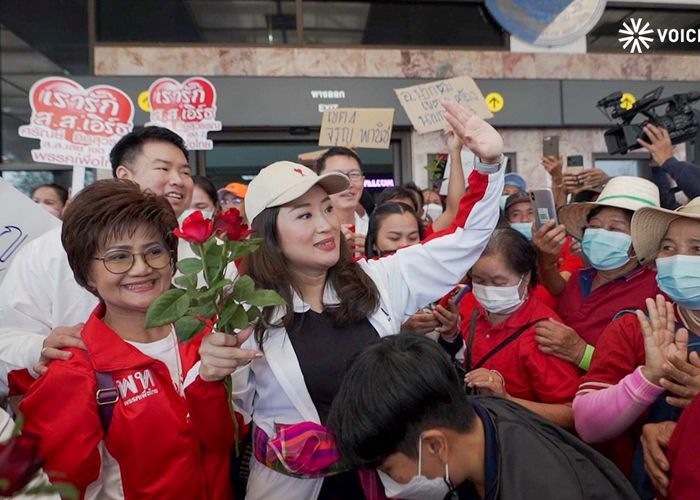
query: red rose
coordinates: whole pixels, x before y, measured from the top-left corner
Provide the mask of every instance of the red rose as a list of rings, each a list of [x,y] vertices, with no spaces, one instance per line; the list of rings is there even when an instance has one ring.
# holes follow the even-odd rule
[[[243,223],[240,213],[236,208],[233,208],[217,215],[214,222],[214,229],[219,236],[225,235],[228,241],[234,241],[243,240],[247,238],[251,232],[247,225]]]
[[[39,446],[38,440],[34,436],[26,435],[18,435],[10,439],[4,443],[0,444],[0,479],[6,480],[8,484],[7,488],[0,487],[0,494],[3,496],[10,496],[16,493],[25,487],[33,478],[41,466],[41,461],[38,456]]]
[[[173,232],[178,238],[184,239],[191,243],[202,243],[208,240],[213,233],[214,229],[212,220],[204,217],[201,211],[195,211],[183,221],[181,227],[175,229]]]

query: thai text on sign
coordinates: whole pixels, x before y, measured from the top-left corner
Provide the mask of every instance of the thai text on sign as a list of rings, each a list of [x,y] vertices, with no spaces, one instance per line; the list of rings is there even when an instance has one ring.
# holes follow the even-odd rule
[[[494,117],[486,105],[483,95],[472,78],[465,76],[449,79],[394,90],[401,104],[417,132],[424,133],[447,129],[449,126],[444,116],[445,111],[441,104],[442,101],[455,101],[469,108],[480,117],[485,119]]]
[[[341,146],[353,148],[389,149],[394,113],[394,108],[339,108],[324,111],[319,141],[319,146]]]

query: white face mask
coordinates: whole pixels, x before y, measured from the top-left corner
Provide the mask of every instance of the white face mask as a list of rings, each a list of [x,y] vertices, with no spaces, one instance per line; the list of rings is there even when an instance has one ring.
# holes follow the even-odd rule
[[[390,498],[398,498],[404,500],[443,500],[448,494],[454,490],[449,477],[449,467],[447,463],[445,465],[445,477],[430,479],[422,475],[421,471],[422,465],[422,436],[418,444],[418,474],[412,477],[408,483],[403,484],[397,482],[388,475],[381,471],[377,471],[381,481],[384,487],[386,496]]]
[[[434,221],[442,215],[443,209],[442,205],[434,203],[429,203],[424,206],[424,214],[430,221]]]
[[[492,313],[507,314],[514,311],[523,304],[526,298],[526,293],[521,298],[519,290],[524,278],[523,275],[517,285],[511,286],[484,286],[473,282],[472,289],[473,293],[481,305],[488,311]]]

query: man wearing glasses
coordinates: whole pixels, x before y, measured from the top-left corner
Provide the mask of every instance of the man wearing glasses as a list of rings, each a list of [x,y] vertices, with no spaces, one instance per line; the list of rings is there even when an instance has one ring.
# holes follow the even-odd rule
[[[0,330],[0,397],[7,394],[7,374],[12,370],[28,369],[39,375],[45,372],[49,359],[68,359],[72,353],[60,349],[67,347],[84,347],[80,335],[83,321],[87,319],[97,303],[96,298],[76,283],[60,239],[61,231],[60,226],[25,245],[15,257],[0,288],[0,316],[2,323]],[[143,189],[165,197],[178,217],[189,207],[193,191],[193,182],[188,161],[188,152],[181,137],[168,129],[150,126],[127,134],[112,149],[110,156],[114,177],[134,181]],[[181,246],[181,259],[188,256],[188,249]],[[147,259],[157,259],[155,255],[148,255]]]
[[[332,147],[318,159],[316,169],[318,174],[330,172],[339,172],[344,174],[349,178],[350,182],[348,189],[337,194],[330,196],[333,207],[338,217],[345,238],[352,246],[356,257],[364,256],[365,237],[368,231],[369,217],[366,211],[360,203],[360,199],[363,193],[364,185],[364,177],[360,158],[353,150],[342,147]]]

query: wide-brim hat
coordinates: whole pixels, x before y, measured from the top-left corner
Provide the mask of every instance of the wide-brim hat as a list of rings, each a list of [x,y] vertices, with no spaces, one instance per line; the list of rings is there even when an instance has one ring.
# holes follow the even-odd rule
[[[684,218],[700,221],[700,197],[696,197],[687,204],[674,210],[659,208],[643,208],[634,213],[631,227],[633,248],[640,263],[644,264],[654,259],[659,251],[661,243],[671,223],[677,219]]]
[[[568,233],[580,240],[587,223],[587,215],[594,209],[601,206],[625,209],[635,212],[643,207],[660,207],[660,195],[657,186],[649,180],[632,176],[618,176],[610,179],[603,189],[595,202],[575,203],[561,207],[558,212],[559,222],[565,225]]]
[[[318,184],[329,194],[333,194],[343,191],[349,187],[349,179],[344,174],[336,172],[319,175],[304,165],[288,161],[278,161],[262,169],[254,179],[250,182],[245,200],[245,209],[248,220],[252,223],[255,217],[267,208],[281,206],[302,196],[314,186]]]

